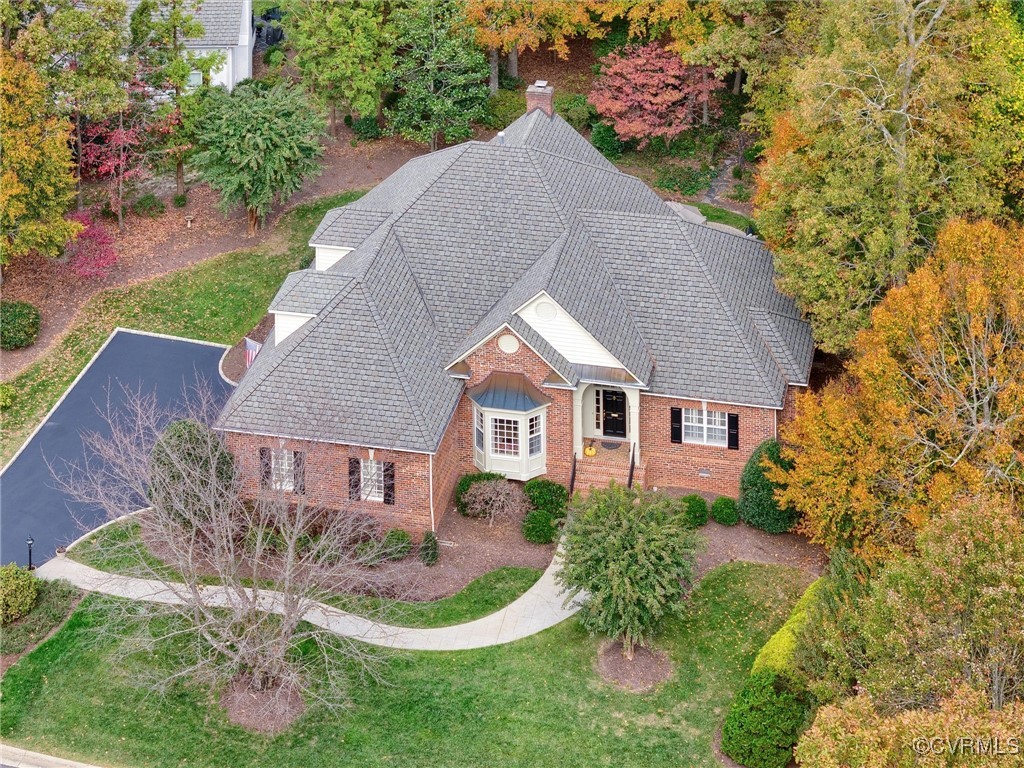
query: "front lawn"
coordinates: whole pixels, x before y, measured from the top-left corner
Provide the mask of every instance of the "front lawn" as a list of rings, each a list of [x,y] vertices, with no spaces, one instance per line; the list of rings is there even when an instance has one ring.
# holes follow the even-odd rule
[[[9,382],[16,390],[16,399],[4,413],[4,427],[0,440],[0,463],[6,463],[117,326],[233,345],[260,320],[286,274],[296,268],[311,251],[307,242],[325,212],[358,198],[363,192],[349,192],[296,207],[278,220],[275,236],[258,248],[225,254],[170,274],[136,285],[103,291],[88,302],[67,334],[46,354]]]
[[[573,620],[513,644],[461,653],[396,653],[387,664],[385,684],[356,684],[350,707],[334,714],[315,708],[277,737],[255,736],[229,723],[207,691],[176,683],[163,697],[131,684],[142,669],[163,663],[163,654],[115,663],[117,639],[94,631],[105,621],[102,603],[90,597],[56,636],[13,667],[0,685],[4,703],[0,718],[0,735],[19,746],[111,766],[267,766],[560,766],[717,766],[710,743],[759,648],[781,624],[809,579],[800,570],[782,567],[733,562],[708,573],[687,602],[682,617],[671,622],[657,645],[669,652],[677,668],[672,680],[649,695],[626,694],[602,682],[593,667],[599,641],[588,637]]]

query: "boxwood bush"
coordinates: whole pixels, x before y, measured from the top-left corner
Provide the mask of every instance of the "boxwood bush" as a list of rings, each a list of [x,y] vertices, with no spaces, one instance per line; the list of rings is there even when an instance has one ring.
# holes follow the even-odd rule
[[[375,115],[366,115],[353,120],[351,127],[357,139],[364,141],[370,141],[378,139],[382,136],[382,132]]]
[[[432,531],[426,531],[423,536],[418,552],[420,560],[427,566],[431,566],[437,563],[440,551],[439,544],[436,534]]]
[[[565,516],[568,499],[568,491],[563,485],[542,477],[538,477],[528,481],[524,484],[523,489],[530,503],[534,510],[540,510],[548,512],[554,518],[560,518]]]
[[[21,301],[0,301],[0,347],[4,350],[12,350],[27,347],[34,343],[38,335],[41,320],[39,310],[31,304]]]
[[[35,604],[38,591],[38,584],[35,576],[32,572],[18,566],[13,563],[0,567],[0,624],[8,624],[28,614]]]
[[[13,385],[5,383],[0,383],[0,411],[6,410],[12,406],[16,398],[16,391]]]
[[[548,511],[536,509],[527,514],[522,523],[522,532],[527,541],[539,544],[550,544],[557,538],[558,532],[557,520]]]
[[[711,518],[720,524],[730,526],[737,524],[739,521],[739,517],[736,503],[734,499],[724,496],[720,496],[711,504]]]
[[[740,479],[740,493],[737,506],[741,519],[748,524],[770,533],[781,533],[791,530],[797,519],[797,511],[791,507],[781,507],[776,500],[774,494],[777,486],[765,475],[764,461],[768,461],[784,468],[789,469],[792,465],[782,458],[779,442],[773,440],[766,440],[757,447],[748,460]]]
[[[685,520],[690,527],[697,528],[704,526],[708,521],[709,517],[709,513],[707,501],[701,496],[697,494],[693,494],[682,497],[679,501],[682,507],[681,512]]]
[[[161,215],[165,212],[166,208],[165,204],[152,193],[146,193],[138,198],[131,206],[131,210],[137,215],[149,218],[155,218]]]
[[[410,534],[402,529],[395,528],[387,531],[381,544],[382,554],[385,559],[396,561],[401,560],[408,556],[412,550],[412,538]]]
[[[722,749],[725,754],[748,768],[785,768],[792,759],[792,749],[809,719],[810,707],[806,697],[794,689],[786,676],[769,669],[762,669],[751,674],[733,702],[722,729]]]
[[[460,478],[456,485],[454,496],[455,505],[460,514],[468,515],[464,498],[466,493],[474,483],[491,480],[504,479],[504,475],[499,473],[487,472],[478,472],[464,475]]]

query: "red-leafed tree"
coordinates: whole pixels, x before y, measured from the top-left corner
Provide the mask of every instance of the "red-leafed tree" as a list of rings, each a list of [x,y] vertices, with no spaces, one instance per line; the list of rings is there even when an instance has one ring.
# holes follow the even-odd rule
[[[65,254],[68,259],[69,267],[76,276],[83,278],[106,277],[118,257],[111,235],[90,210],[84,209],[69,214],[66,218],[81,224],[82,228],[77,235],[66,247]]]
[[[590,92],[589,99],[601,117],[609,121],[620,138],[638,140],[641,149],[657,136],[668,142],[698,122],[705,122],[719,109],[712,95],[724,85],[714,77],[712,67],[686,65],[678,55],[667,50],[659,42],[640,46],[630,46],[619,52],[613,52],[601,60],[601,73]]]

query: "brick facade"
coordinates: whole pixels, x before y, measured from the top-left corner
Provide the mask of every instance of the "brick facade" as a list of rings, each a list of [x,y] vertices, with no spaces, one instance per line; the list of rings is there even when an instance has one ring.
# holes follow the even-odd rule
[[[753,451],[763,440],[775,437],[777,410],[708,403],[708,410],[722,411],[739,414],[739,450],[718,446],[671,442],[671,408],[702,408],[699,401],[640,394],[640,449],[643,460],[646,487],[678,487],[733,497],[738,495],[740,474]],[[711,472],[709,477],[701,477],[701,470]]]

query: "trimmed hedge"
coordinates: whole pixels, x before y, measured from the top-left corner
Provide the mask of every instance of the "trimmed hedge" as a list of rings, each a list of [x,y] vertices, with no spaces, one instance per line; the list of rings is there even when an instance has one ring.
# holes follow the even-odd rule
[[[35,605],[38,591],[37,577],[30,571],[13,563],[0,567],[0,624],[6,625],[28,614]]]
[[[525,516],[522,526],[522,532],[527,541],[539,544],[550,544],[557,538],[558,532],[557,520],[549,512],[536,508]]]
[[[421,561],[427,566],[431,566],[437,563],[440,551],[439,544],[436,534],[432,531],[426,531],[420,544],[418,554]]]
[[[766,440],[757,447],[747,462],[740,479],[740,493],[737,505],[741,519],[749,525],[771,533],[781,533],[789,531],[797,521],[797,511],[791,507],[780,507],[774,496],[776,485],[769,480],[765,473],[764,462],[769,461],[785,469],[791,468],[791,463],[782,459],[780,444],[774,440]]]
[[[381,543],[382,555],[385,559],[395,561],[401,560],[408,556],[412,550],[412,538],[410,534],[404,530],[396,528],[388,530]]]
[[[810,709],[806,696],[794,691],[786,676],[767,669],[752,673],[733,702],[722,729],[722,752],[748,768],[785,768],[792,759],[792,750],[808,720]]]
[[[565,517],[568,500],[568,490],[561,484],[539,476],[524,483],[523,489],[533,509],[548,512],[554,519]]]
[[[712,503],[710,517],[720,524],[730,526],[737,524],[739,521],[739,516],[735,499],[724,496],[720,496]]]
[[[464,516],[468,515],[465,504],[464,496],[469,489],[474,483],[491,480],[505,479],[504,475],[500,473],[486,472],[478,472],[464,475],[458,480],[455,490],[454,499],[457,510]]]
[[[41,321],[39,310],[31,304],[21,301],[0,301],[0,347],[4,350],[12,350],[26,347],[32,345],[37,339]]]
[[[709,516],[709,511],[707,501],[701,496],[697,494],[693,494],[682,497],[679,501],[682,507],[681,512],[688,525],[694,528],[699,528],[703,526],[708,522]]]

